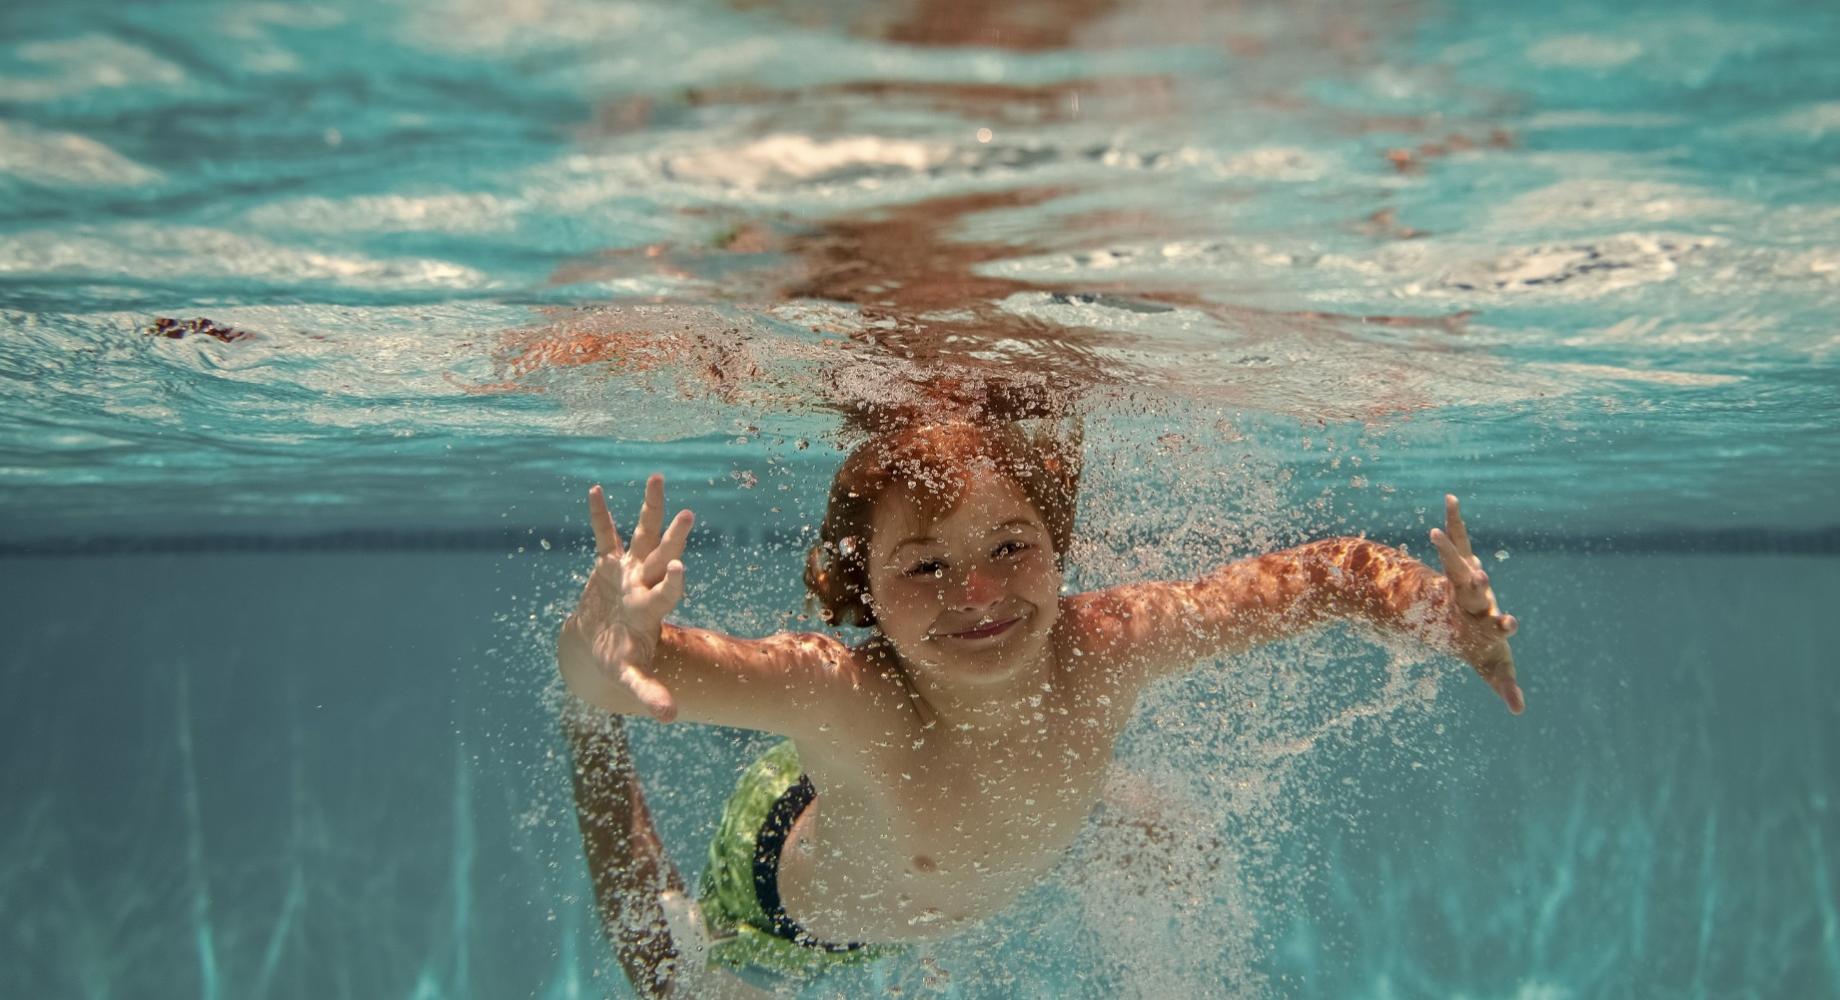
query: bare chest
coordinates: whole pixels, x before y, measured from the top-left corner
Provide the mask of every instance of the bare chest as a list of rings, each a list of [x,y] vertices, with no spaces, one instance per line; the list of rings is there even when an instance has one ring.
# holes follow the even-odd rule
[[[1073,839],[1102,791],[1107,754],[1056,741],[982,753],[948,752],[915,755],[910,770],[883,787],[890,829],[920,847],[931,846],[942,860],[960,856],[993,864],[1033,868],[1036,855],[1057,854]]]
[[[961,743],[931,745],[934,733],[915,735],[900,748],[871,746],[856,766],[832,775],[813,773],[820,795],[794,832],[791,854],[782,862],[782,890],[808,908],[814,931],[855,927],[886,940],[928,936],[999,911],[1049,870],[1073,842],[1102,793],[1111,741],[1097,733],[1050,732],[1041,738],[998,747]]]

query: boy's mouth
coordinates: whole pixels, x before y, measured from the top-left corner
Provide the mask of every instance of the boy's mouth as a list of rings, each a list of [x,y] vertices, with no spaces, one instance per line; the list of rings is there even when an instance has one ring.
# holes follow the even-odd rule
[[[941,638],[968,640],[985,639],[1005,633],[1022,620],[1022,616],[1016,615],[957,631],[937,634]]]

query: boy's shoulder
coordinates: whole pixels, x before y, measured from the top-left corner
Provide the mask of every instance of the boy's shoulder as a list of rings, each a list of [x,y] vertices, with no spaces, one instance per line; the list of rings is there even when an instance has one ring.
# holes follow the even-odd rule
[[[798,740],[801,754],[811,751],[813,766],[837,777],[837,767],[859,772],[867,758],[886,761],[889,749],[909,746],[909,741],[892,738],[898,734],[917,735],[926,724],[915,704],[914,690],[878,636],[850,644],[836,636],[810,633],[837,656],[829,689],[831,693],[822,706],[815,706],[823,718],[814,732]]]
[[[1060,634],[1059,641],[1067,645],[1069,653],[1078,658],[1100,655],[1119,644],[1129,634],[1137,608],[1125,588],[1112,588],[1068,595],[1060,598],[1056,631]]]
[[[914,690],[886,640],[877,634],[851,644],[835,636],[823,637],[833,643],[839,659],[838,678],[846,683],[852,702],[870,702],[879,707],[911,712],[911,696]]]
[[[1145,653],[1148,634],[1157,627],[1157,617],[1150,608],[1154,595],[1139,592],[1144,587],[1128,585],[1070,595],[1061,598],[1055,638],[1057,669],[1071,693],[1128,710],[1148,676]]]

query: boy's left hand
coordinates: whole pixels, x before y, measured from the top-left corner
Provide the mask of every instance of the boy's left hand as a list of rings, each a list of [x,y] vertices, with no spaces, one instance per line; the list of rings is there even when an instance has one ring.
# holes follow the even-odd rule
[[[1519,629],[1516,617],[1501,612],[1480,561],[1473,553],[1455,495],[1446,495],[1446,528],[1431,530],[1430,537],[1439,554],[1451,591],[1452,651],[1476,669],[1505,702],[1511,712],[1518,715],[1524,710],[1524,696],[1516,681],[1513,657],[1507,640]]]

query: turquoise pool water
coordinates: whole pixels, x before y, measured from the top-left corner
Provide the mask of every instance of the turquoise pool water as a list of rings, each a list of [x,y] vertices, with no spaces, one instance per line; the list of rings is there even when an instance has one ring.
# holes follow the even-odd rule
[[[1234,556],[1350,531],[1416,547],[1443,492],[1461,494],[1518,637],[1528,714],[1513,720],[1460,668],[1339,629],[1200,669],[1150,695],[1120,752],[1115,796],[1055,875],[1004,917],[903,960],[808,986],[808,996],[1816,996],[1840,993],[1833,734],[1840,704],[1821,617],[1840,595],[1840,241],[1840,12],[1797,4],[1027,4],[649,4],[436,0],[399,4],[15,4],[0,20],[0,801],[0,995],[28,997],[473,997],[625,995],[591,920],[555,715],[549,643],[582,568],[581,489],[661,471],[700,517],[683,620],[755,635],[798,624],[801,540],[819,516],[846,414],[934,389],[1053,398],[1083,414],[1088,468],[1072,574],[1082,586],[1197,572]],[[752,735],[641,725],[635,737],[666,841],[691,873]],[[1153,852],[1118,829],[1153,811],[1180,832]]]

